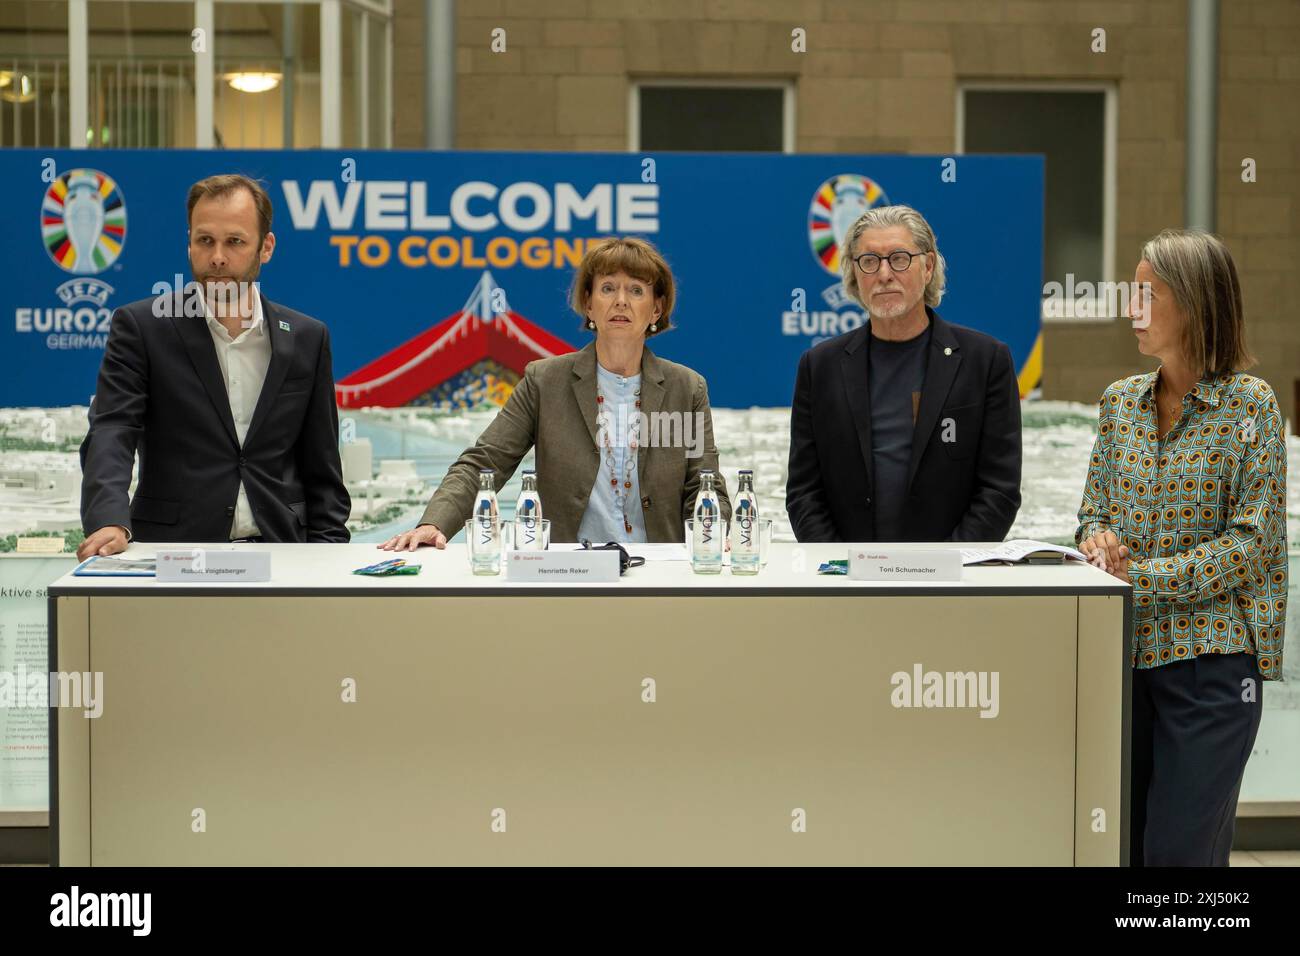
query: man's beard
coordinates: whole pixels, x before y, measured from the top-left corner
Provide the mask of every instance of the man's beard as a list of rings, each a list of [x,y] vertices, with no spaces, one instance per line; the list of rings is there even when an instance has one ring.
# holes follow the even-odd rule
[[[868,312],[871,317],[889,320],[904,317],[916,303],[909,304],[902,296],[891,297],[895,304],[881,303],[882,307],[874,308],[868,308]]]
[[[256,258],[247,271],[239,275],[234,275],[224,272],[212,272],[200,273],[191,261],[191,269],[194,280],[201,288],[213,316],[218,319],[239,316],[243,293],[247,292],[251,298],[257,291],[251,287],[260,273],[261,262]]]

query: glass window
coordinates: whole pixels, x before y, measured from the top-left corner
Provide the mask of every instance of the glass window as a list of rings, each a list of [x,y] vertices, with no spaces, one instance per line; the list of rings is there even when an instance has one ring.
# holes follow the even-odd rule
[[[85,146],[95,148],[192,148],[195,143],[195,0],[88,0],[87,130],[69,136],[68,0],[0,0],[0,146]],[[210,40],[214,69],[213,142],[217,148],[317,148],[321,145],[320,6],[318,2],[217,0],[213,7],[215,35]],[[341,4],[340,126],[343,145],[382,148],[389,146],[389,16],[348,0]]]
[[[969,153],[1028,153],[1045,155],[1045,248],[1044,283],[1058,282],[1067,288],[1109,279],[1104,272],[1105,91],[965,90],[964,95],[964,152]],[[1073,275],[1073,286],[1067,286],[1067,275]]]
[[[68,146],[68,14],[66,0],[13,0],[0,4],[0,147]]]
[[[363,12],[345,5],[341,11],[341,41],[340,60],[341,66],[340,91],[341,97],[340,146],[345,147],[361,147],[365,146],[367,101],[364,92],[364,77],[363,62],[368,54],[368,47],[365,43],[365,16]]]
[[[386,93],[387,47],[384,18],[359,8],[343,6],[341,21],[341,143],[342,147],[382,148],[387,145],[386,125]]]
[[[649,151],[783,151],[784,90],[779,87],[646,86],[639,87],[639,149]]]
[[[276,148],[315,147],[320,145],[319,10],[315,5],[267,3],[217,3],[215,10],[216,41],[214,69],[214,103],[215,145],[220,148]]]
[[[194,56],[193,52],[194,4],[189,2],[120,2],[93,0],[88,4],[89,54],[88,127],[84,146],[100,148],[189,147],[194,146]]]
[[[386,22],[381,16],[369,15],[368,41],[370,50],[368,64],[368,86],[369,96],[368,137],[367,145],[371,148],[387,148],[391,145],[388,121],[388,105],[387,78],[389,70]]]

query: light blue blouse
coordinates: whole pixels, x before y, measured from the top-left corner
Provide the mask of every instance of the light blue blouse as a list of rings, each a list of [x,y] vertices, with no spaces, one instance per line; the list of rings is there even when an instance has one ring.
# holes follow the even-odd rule
[[[637,470],[636,452],[628,448],[629,434],[634,428],[639,410],[636,405],[642,375],[622,376],[610,372],[597,363],[598,391],[604,399],[597,412],[606,422],[601,432],[600,465],[579,529],[578,538],[590,540],[594,546],[616,540],[620,543],[642,543],[647,541]],[[626,495],[627,524],[632,528],[630,533],[625,530],[623,502]],[[603,448],[603,438],[607,433],[613,449]],[[623,488],[625,480],[631,480],[631,489]],[[613,456],[613,476],[610,467],[610,450]],[[616,485],[611,485],[611,478],[616,478]]]

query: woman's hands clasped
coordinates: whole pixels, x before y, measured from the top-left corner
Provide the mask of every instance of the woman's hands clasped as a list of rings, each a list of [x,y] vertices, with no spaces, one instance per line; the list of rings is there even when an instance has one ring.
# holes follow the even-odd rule
[[[1117,534],[1108,530],[1095,533],[1081,542],[1079,549],[1089,558],[1089,563],[1128,583],[1128,563],[1130,552],[1126,545],[1121,544]]]

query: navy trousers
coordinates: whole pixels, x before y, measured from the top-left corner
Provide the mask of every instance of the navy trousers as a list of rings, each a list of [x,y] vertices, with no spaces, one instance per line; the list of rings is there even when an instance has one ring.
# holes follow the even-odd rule
[[[1134,669],[1132,687],[1131,821],[1130,866],[1227,866],[1234,834],[1236,809],[1242,776],[1256,738],[1262,712],[1262,682],[1253,654],[1206,654],[1147,669]]]

